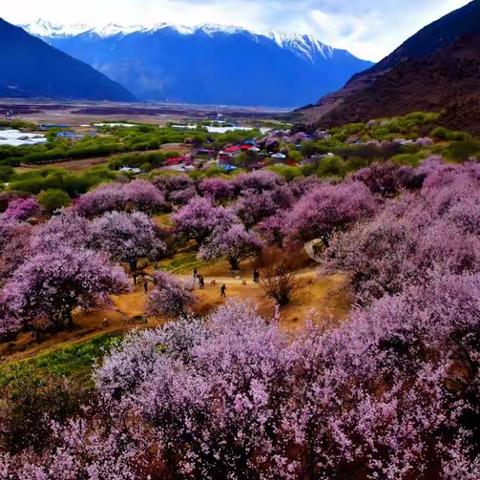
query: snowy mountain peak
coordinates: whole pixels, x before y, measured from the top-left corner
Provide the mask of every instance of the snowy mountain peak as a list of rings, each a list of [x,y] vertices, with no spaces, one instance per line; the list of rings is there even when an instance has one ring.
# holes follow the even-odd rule
[[[87,30],[90,32],[95,33],[101,37],[108,37],[118,35],[126,35],[131,33],[140,32],[147,30],[145,27],[139,25],[123,26],[111,23],[101,28],[91,28]]]
[[[74,36],[85,32],[93,28],[85,24],[63,25],[50,22],[43,19],[37,19],[36,21],[30,24],[20,26],[33,35],[43,37]]]
[[[301,55],[309,58],[313,61],[315,57],[320,56],[324,58],[331,58],[334,53],[334,48],[323,43],[312,36],[299,34],[282,33],[270,30],[265,35],[275,41],[280,47],[289,49]]]
[[[312,36],[297,34],[286,34],[275,31],[257,32],[233,25],[205,24],[194,26],[177,25],[165,23],[161,23],[150,26],[134,25],[124,26],[111,23],[101,27],[83,24],[67,25],[61,25],[52,23],[43,19],[39,19],[31,24],[21,26],[31,34],[45,38],[54,38],[75,36],[84,33],[94,34],[104,38],[120,35],[126,35],[134,33],[154,33],[166,29],[171,29],[183,35],[191,35],[201,32],[211,36],[218,33],[231,34],[245,33],[258,37],[266,37],[274,41],[282,48],[290,49],[299,55],[312,59],[319,55],[328,59],[333,53],[334,49],[324,44]]]

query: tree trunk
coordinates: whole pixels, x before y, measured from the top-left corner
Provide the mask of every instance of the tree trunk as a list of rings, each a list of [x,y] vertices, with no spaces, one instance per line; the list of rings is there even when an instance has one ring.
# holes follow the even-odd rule
[[[238,257],[229,257],[228,260],[230,264],[232,272],[233,271],[237,271],[240,269],[239,264],[239,260],[236,258]]]
[[[72,330],[73,328],[73,320],[72,311],[68,309],[64,316],[65,323],[66,327],[68,330]]]
[[[137,259],[135,258],[133,259],[129,259],[128,261],[129,267],[131,271],[132,275],[135,270],[136,272],[137,267]]]

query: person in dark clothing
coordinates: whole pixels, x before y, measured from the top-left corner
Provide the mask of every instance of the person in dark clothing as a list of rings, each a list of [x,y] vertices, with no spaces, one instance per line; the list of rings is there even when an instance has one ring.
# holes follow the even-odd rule
[[[198,280],[199,284],[199,288],[202,289],[204,289],[205,283],[204,278],[201,274],[197,275]]]
[[[225,284],[224,283],[221,287],[220,291],[222,299],[223,298],[227,297],[226,296],[226,289],[227,289]]]
[[[253,282],[256,284],[258,284],[260,280],[260,273],[256,268],[253,273]]]
[[[144,280],[144,289],[145,293],[148,293],[148,281],[146,280]]]

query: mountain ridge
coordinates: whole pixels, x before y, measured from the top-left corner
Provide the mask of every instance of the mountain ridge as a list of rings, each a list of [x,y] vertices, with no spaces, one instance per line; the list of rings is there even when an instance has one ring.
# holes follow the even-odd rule
[[[370,68],[353,76],[342,89],[322,97],[316,105],[303,108],[299,111],[302,121],[320,127],[331,127],[348,122],[367,121],[371,119],[404,114],[418,110],[443,112],[441,120],[446,126],[480,132],[480,92],[477,79],[480,73],[480,0],[475,0],[426,26],[403,43],[389,55]]]
[[[312,35],[297,33],[288,33],[271,29],[265,30],[254,30],[232,25],[224,25],[209,23],[190,26],[163,22],[151,26],[137,25],[120,25],[112,23],[102,26],[97,26],[85,24],[75,24],[71,25],[57,24],[38,18],[34,23],[19,25],[33,35],[45,38],[65,37],[88,33],[93,35],[97,35],[104,38],[119,35],[128,35],[134,33],[154,33],[164,29],[172,29],[183,35],[191,35],[201,31],[208,34],[219,33],[246,33],[258,37],[266,37],[276,41],[279,46],[283,46],[298,42],[306,46],[306,42],[315,47],[321,52],[328,57],[335,49],[321,41]]]
[[[27,98],[38,97],[61,99],[74,99],[124,101],[128,102],[137,100],[129,91],[103,74],[97,71],[89,65],[57,49],[19,27],[15,26],[0,18],[0,55],[2,59],[2,68],[0,72],[0,96],[23,97]]]
[[[371,62],[358,59],[345,50],[334,49],[312,36],[296,34],[283,34],[273,31],[258,33],[239,27],[208,24],[192,27],[185,27],[164,23],[149,27],[139,26],[124,27],[112,24],[105,27],[93,27],[86,25],[63,26],[41,21],[26,27],[50,44],[74,57],[82,60],[126,87],[142,100],[202,104],[249,105],[279,107],[297,107],[311,101],[319,92],[326,93],[337,89],[353,74],[372,66]]]

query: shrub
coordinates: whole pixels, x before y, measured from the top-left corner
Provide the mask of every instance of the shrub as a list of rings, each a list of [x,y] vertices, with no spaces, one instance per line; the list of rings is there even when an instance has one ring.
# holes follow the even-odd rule
[[[470,140],[452,142],[446,151],[446,156],[456,161],[463,162],[480,155],[480,141]]]
[[[10,453],[15,454],[27,449],[32,449],[37,452],[43,450],[53,433],[53,422],[61,422],[67,420],[71,415],[79,413],[82,401],[86,401],[86,393],[82,386],[54,376],[33,374],[32,369],[28,369],[25,373],[10,379],[7,386],[3,386],[0,390],[0,422],[2,426],[0,430],[0,447]]]
[[[294,167],[286,165],[277,165],[269,167],[269,170],[277,174],[282,176],[286,181],[291,181],[296,178],[302,176],[302,170],[298,167]]]
[[[318,168],[316,172],[318,176],[322,178],[333,177],[338,177],[343,178],[347,173],[347,167],[344,161],[340,157],[335,156],[331,157],[326,157],[322,159]]]
[[[67,207],[71,202],[69,195],[65,192],[61,190],[57,189],[50,189],[40,192],[37,198],[39,204],[49,213],[53,213],[58,210],[62,208]]]
[[[260,281],[262,287],[268,296],[276,301],[281,308],[289,304],[294,294],[299,287],[299,282],[293,272],[289,272],[284,265],[273,264],[264,270],[261,282]]]

